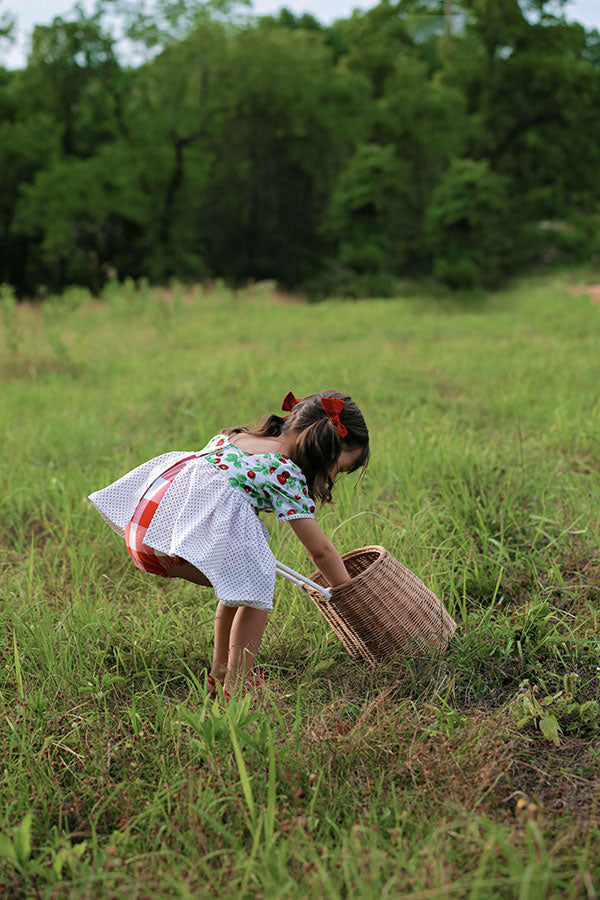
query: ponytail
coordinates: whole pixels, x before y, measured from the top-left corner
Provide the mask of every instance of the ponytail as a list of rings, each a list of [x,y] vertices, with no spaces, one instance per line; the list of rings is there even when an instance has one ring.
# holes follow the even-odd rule
[[[312,497],[322,502],[331,502],[331,493],[333,486],[329,471],[334,467],[342,449],[340,439],[325,412],[323,417],[309,425],[300,432],[296,444],[294,455],[294,460],[302,470],[306,478],[309,491]]]
[[[290,455],[303,471],[311,497],[324,503],[331,502],[333,483],[330,474],[343,450],[361,450],[352,470],[367,466],[369,455],[369,436],[366,424],[359,408],[349,395],[333,390],[328,390],[315,394],[309,395],[295,402],[282,430],[296,435],[295,449]],[[320,402],[325,398],[337,398],[344,403],[337,420],[345,429],[344,437],[339,437],[338,428]]]
[[[284,433],[294,435],[295,445],[288,455],[301,469],[306,479],[309,493],[312,498],[324,503],[331,502],[333,483],[330,474],[343,450],[362,450],[352,470],[367,466],[369,455],[369,437],[366,425],[360,409],[348,395],[330,389],[293,402],[290,414],[284,417],[274,414],[260,420],[252,427],[224,428],[222,433],[229,435],[247,433],[257,437],[277,437]],[[339,416],[339,421],[347,432],[342,439],[339,435],[338,429],[321,403],[322,398],[337,398],[345,402]]]
[[[255,436],[264,437],[276,437],[281,434],[285,423],[285,418],[276,414],[272,414],[256,423],[253,428],[244,427],[226,428],[221,432],[229,436],[234,434],[243,433],[250,433]]]

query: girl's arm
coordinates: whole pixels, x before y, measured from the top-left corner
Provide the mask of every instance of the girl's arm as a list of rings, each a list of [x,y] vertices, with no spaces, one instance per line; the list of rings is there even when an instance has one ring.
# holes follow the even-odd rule
[[[351,579],[339,553],[320,528],[315,519],[306,518],[296,520],[290,519],[290,524],[296,535],[305,547],[316,566],[326,579],[330,586],[336,586]]]

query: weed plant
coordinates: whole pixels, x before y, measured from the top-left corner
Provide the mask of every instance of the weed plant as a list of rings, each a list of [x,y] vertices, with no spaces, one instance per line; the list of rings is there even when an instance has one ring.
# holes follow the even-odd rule
[[[600,698],[599,407],[600,310],[585,297],[569,296],[568,284],[599,280],[592,272],[566,272],[523,279],[499,294],[467,297],[409,290],[392,300],[304,304],[260,287],[239,292],[111,283],[97,300],[75,291],[44,306],[15,303],[3,292],[0,415],[0,543],[2,758],[0,825],[0,896],[19,898],[344,898],[596,898],[600,889],[600,789],[597,705]],[[366,544],[382,544],[440,595],[459,627],[446,655],[386,661],[374,669],[350,659],[306,594],[280,579],[259,659],[269,685],[255,701],[213,702],[205,692],[216,600],[210,590],[145,575],[133,567],[123,547],[85,497],[149,457],[170,449],[197,450],[217,431],[278,409],[289,388],[298,396],[326,387],[346,389],[360,405],[371,429],[372,461],[358,489],[353,475],[335,487],[335,504],[320,510],[320,524],[342,553]],[[264,516],[276,557],[309,575],[313,567],[291,530]]]

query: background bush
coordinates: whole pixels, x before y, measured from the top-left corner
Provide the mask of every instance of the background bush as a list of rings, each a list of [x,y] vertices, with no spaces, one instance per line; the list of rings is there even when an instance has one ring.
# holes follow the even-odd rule
[[[442,3],[420,0],[389,1],[326,27],[311,17],[290,14],[245,21],[226,3],[200,5],[194,0],[171,4],[98,0],[89,15],[77,6],[71,14],[35,29],[26,67],[19,71],[0,70],[0,281],[12,284],[19,296],[56,291],[76,282],[98,293],[110,277],[195,281],[221,277],[234,284],[273,278],[286,288],[354,295],[390,292],[397,277],[434,274],[452,287],[497,286],[511,273],[533,262],[580,261],[599,253],[600,65],[598,32],[565,22],[548,0],[536,2],[536,13],[525,0],[457,0],[449,29]],[[117,33],[125,33],[138,51],[134,66],[118,52]]]

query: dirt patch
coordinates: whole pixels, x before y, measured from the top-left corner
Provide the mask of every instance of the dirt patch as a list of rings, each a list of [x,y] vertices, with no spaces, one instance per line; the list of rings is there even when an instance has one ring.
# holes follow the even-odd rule
[[[0,545],[5,553],[16,548],[28,548],[33,545],[36,550],[42,550],[52,535],[51,529],[47,523],[35,518],[33,518],[23,523],[22,529],[19,530],[15,527],[8,526],[0,536]],[[20,561],[23,557],[16,557]]]
[[[458,399],[464,396],[464,391],[455,385],[448,383],[440,382],[436,384],[436,388],[439,394],[442,398],[451,400]]]
[[[533,730],[519,732],[511,726],[509,714],[504,709],[491,716],[481,713],[467,717],[452,737],[436,731],[426,741],[419,744],[417,752],[408,753],[406,762],[425,801],[428,787],[434,807],[443,791],[447,797],[471,809],[480,808],[493,817],[507,822],[519,820],[527,813],[536,813],[550,825],[558,814],[565,812],[574,818],[586,821],[599,821],[600,782],[593,747],[593,739],[561,736],[561,747],[555,747]]]
[[[561,746],[557,748],[539,736],[529,737],[522,735],[520,740],[514,741],[512,745],[514,763],[510,773],[510,781],[514,796],[521,796],[527,799],[533,799],[551,819],[553,813],[566,812],[573,817],[600,821],[600,785],[593,738],[561,737]]]
[[[570,535],[567,547],[557,550],[552,560],[552,567],[539,559],[536,570],[525,559],[521,558],[506,566],[501,585],[501,590],[507,601],[517,606],[528,602],[533,594],[539,593],[555,608],[573,610],[583,605],[597,597],[600,590],[600,558],[597,547],[593,542],[582,540]]]
[[[303,734],[305,756],[317,770],[326,746],[331,772],[347,780],[350,759],[356,788],[361,787],[365,795],[374,773],[385,765],[389,778],[406,803],[417,802],[422,810],[438,815],[441,802],[448,807],[476,810],[498,821],[519,827],[528,819],[535,819],[553,832],[564,814],[579,822],[584,831],[600,819],[600,784],[594,738],[562,736],[557,748],[533,728],[516,730],[507,706],[490,713],[484,710],[473,710],[467,715],[427,706],[415,712],[404,705],[400,718],[393,698],[386,697],[365,705],[355,721],[341,713],[339,704],[324,710]]]
[[[578,295],[585,294],[589,295],[593,303],[600,305],[600,284],[593,284],[591,285],[586,285],[582,286],[574,285],[568,287],[569,294]]]

